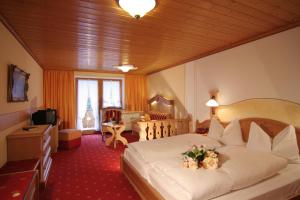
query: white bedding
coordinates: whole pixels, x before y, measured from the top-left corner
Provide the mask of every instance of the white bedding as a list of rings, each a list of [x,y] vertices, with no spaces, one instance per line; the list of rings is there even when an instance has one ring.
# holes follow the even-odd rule
[[[202,199],[200,200],[210,199],[222,195],[231,191],[249,186],[259,182],[260,181],[275,174],[280,170],[287,166],[287,160],[273,155],[269,153],[263,153],[247,149],[246,147],[234,146],[227,146],[217,149],[220,153],[220,161],[221,165],[219,169],[213,170],[201,169],[195,170],[184,168],[182,166],[182,159],[180,155],[176,157],[170,157],[166,159],[157,161],[152,163],[152,168],[149,172],[150,183],[158,183],[163,178],[168,181],[159,187],[165,190],[173,190],[169,186],[171,183],[177,191],[181,191],[182,196],[179,199],[177,193],[173,193],[174,197],[168,197],[168,199],[185,200],[195,200]],[[162,190],[158,192],[164,193]]]
[[[222,170],[209,170],[201,169],[195,170],[182,167],[182,162],[180,158],[169,158],[169,159],[158,161],[153,164],[153,168],[149,172],[150,183],[160,192],[165,199],[176,200],[184,200],[209,199],[214,197],[219,196],[230,191],[232,187],[233,183],[227,173]]]
[[[215,148],[223,146],[217,141],[208,137],[197,134],[184,134],[182,135],[174,136],[150,141],[146,141],[130,143],[127,147],[132,151],[133,151],[146,162],[149,163],[165,158],[169,157],[173,157],[178,155],[184,152],[193,145],[199,145],[204,144],[211,148]]]
[[[124,156],[151,185],[158,190],[165,199],[175,200],[196,199],[208,199],[219,196],[217,200],[237,199],[252,199],[264,197],[275,194],[279,190],[292,191],[291,195],[300,194],[300,164],[293,165],[294,167],[289,166],[288,170],[282,170],[280,174],[250,187],[232,192],[232,190],[251,185],[260,180],[255,179],[261,177],[265,178],[271,176],[280,168],[284,167],[285,164],[282,161],[277,170],[276,166],[271,173],[264,175],[265,171],[259,172],[255,171],[254,176],[254,180],[249,172],[251,178],[248,180],[236,174],[248,172],[242,170],[237,170],[239,163],[225,162],[224,166],[217,170],[203,170],[205,169],[195,170],[182,168],[181,153],[187,150],[192,144],[206,144],[209,146],[221,147],[220,143],[207,137],[193,134],[188,134],[152,141],[148,141],[129,144],[129,148],[125,150]],[[228,146],[217,149],[223,154],[228,150]],[[267,170],[277,165],[266,165],[263,162],[261,165],[265,166]],[[243,158],[240,154],[231,152],[232,156]],[[290,170],[298,173],[298,176],[291,176]],[[274,180],[281,181],[281,183],[273,184],[269,180]],[[246,166],[254,162],[259,161],[250,161],[250,163],[246,162]],[[258,187],[255,191],[250,189]],[[234,147],[237,148],[246,148],[244,147]],[[251,156],[255,160],[255,156]],[[243,194],[243,198],[239,194]],[[266,163],[271,163],[266,160]],[[264,184],[266,182],[269,184]]]

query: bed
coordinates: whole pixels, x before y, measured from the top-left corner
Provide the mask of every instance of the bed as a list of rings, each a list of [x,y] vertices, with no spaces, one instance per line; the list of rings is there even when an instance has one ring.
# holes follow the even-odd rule
[[[240,190],[240,185],[236,185],[232,190],[233,184],[228,175],[212,173],[207,177],[206,173],[199,172],[185,171],[180,167],[179,159],[174,157],[178,156],[195,142],[210,145],[218,149],[222,152],[224,148],[224,156],[227,152],[234,151],[219,146],[216,141],[206,136],[195,134],[186,134],[154,141],[147,141],[129,145],[121,159],[121,167],[124,174],[140,195],[142,199],[182,199],[214,199],[218,200],[237,199],[289,199],[299,197],[300,193],[300,164],[289,164],[280,170],[272,177],[262,180],[257,183],[244,186]],[[254,121],[258,124],[272,137],[286,127],[286,123],[275,120],[254,117],[256,118],[246,118],[239,121],[241,127],[244,141],[248,141],[250,123]],[[213,185],[213,190],[218,191],[211,196],[202,194],[210,190],[209,184]],[[300,129],[296,128],[298,147],[300,146]],[[221,185],[208,181],[211,179],[220,179]],[[243,147],[233,147],[235,152],[243,152]],[[193,175],[200,178],[194,180],[193,181]],[[187,173],[187,176],[182,176],[181,173]],[[234,177],[234,172],[228,173]]]
[[[148,100],[148,112],[145,113],[143,120],[138,120],[134,122],[132,126],[133,128],[133,132],[137,132],[139,135],[139,141],[150,140],[172,136],[181,134],[189,132],[190,120],[189,118],[175,119],[174,117],[175,115],[174,100],[170,100],[160,95],[157,95]]]

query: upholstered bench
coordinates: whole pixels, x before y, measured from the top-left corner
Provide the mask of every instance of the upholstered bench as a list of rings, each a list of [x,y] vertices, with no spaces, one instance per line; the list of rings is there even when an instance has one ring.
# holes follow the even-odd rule
[[[76,129],[64,129],[59,131],[59,149],[63,150],[67,150],[78,147],[81,145],[81,131]]]

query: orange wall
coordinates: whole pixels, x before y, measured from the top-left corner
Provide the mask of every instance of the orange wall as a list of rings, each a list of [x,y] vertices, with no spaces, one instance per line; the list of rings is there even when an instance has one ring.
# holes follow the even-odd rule
[[[27,110],[29,113],[32,108],[41,107],[43,103],[43,71],[42,69],[27,52],[23,47],[6,28],[0,21],[0,87],[0,116],[5,114],[23,110]],[[28,96],[29,100],[28,102],[8,103],[7,100],[7,74],[8,64],[15,64],[28,73],[30,73],[29,83],[29,87]],[[29,121],[27,120],[0,132],[0,167],[6,162],[6,135],[12,131],[16,129],[21,127]]]

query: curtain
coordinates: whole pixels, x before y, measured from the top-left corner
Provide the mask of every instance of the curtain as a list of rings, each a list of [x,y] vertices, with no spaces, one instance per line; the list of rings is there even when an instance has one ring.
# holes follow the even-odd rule
[[[80,79],[78,80],[77,91],[77,129],[84,130],[93,129],[98,130],[99,128],[99,116],[98,95],[98,80],[88,80]]]
[[[125,75],[125,106],[127,110],[134,111],[145,111],[147,108],[147,94],[146,81],[146,77],[142,75]]]
[[[61,120],[61,128],[75,128],[75,92],[74,71],[64,71],[48,70],[44,70],[44,104],[45,108],[49,108],[56,109],[59,117]]]
[[[121,102],[121,94],[120,81],[112,80],[103,80],[103,108],[110,107],[122,107]]]

